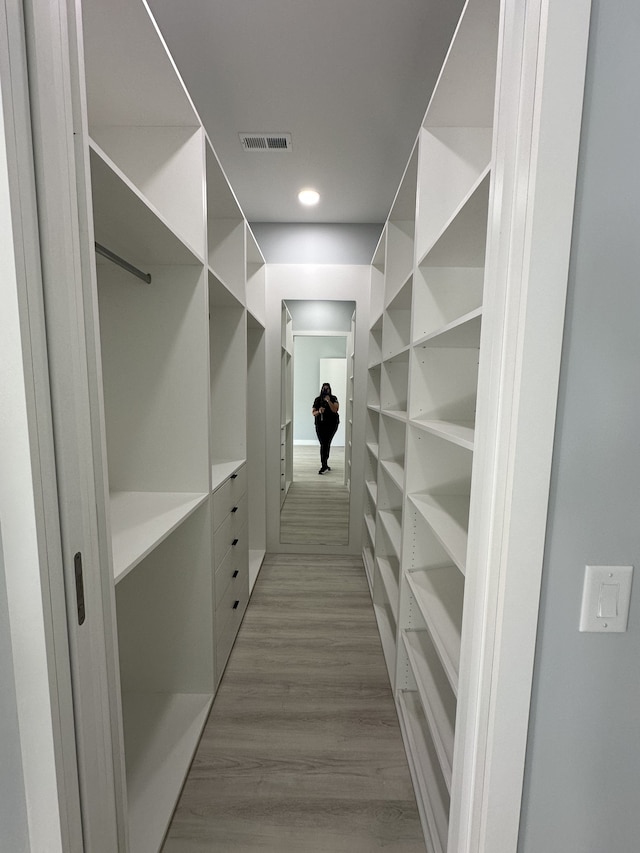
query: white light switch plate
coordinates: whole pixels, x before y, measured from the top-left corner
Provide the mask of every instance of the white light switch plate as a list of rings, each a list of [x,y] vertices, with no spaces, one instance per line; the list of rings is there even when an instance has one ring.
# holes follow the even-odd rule
[[[633,566],[595,566],[587,565],[585,569],[581,614],[579,628],[580,632],[624,632],[627,628],[633,570]]]

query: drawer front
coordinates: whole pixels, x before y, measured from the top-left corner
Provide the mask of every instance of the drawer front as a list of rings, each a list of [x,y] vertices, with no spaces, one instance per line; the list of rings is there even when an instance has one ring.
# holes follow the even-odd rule
[[[240,579],[248,575],[248,543],[245,535],[242,541],[235,547],[230,549],[220,566],[216,569],[215,576],[215,604],[216,610],[220,605],[223,597],[229,586],[234,581],[237,587]]]
[[[214,493],[212,501],[213,507],[213,528],[215,532],[228,514],[233,504],[231,481],[229,479],[222,483]]]
[[[225,521],[214,535],[214,566],[216,573],[222,566],[229,555],[233,561],[248,562],[248,536],[246,523],[238,531],[234,524],[232,515],[229,515]]]
[[[238,596],[230,601],[231,611],[227,619],[216,632],[216,676],[219,681],[226,664],[248,603],[248,588],[244,596]]]
[[[247,490],[247,472],[246,465],[244,465],[230,477],[232,502],[237,503],[241,496],[245,494]]]
[[[231,510],[232,524],[234,536],[238,536],[240,532],[247,522],[247,495],[243,494],[238,500]]]
[[[221,565],[231,546],[234,538],[233,531],[233,519],[231,515],[227,514],[224,519],[215,532],[213,537],[214,547],[214,565],[216,569]]]

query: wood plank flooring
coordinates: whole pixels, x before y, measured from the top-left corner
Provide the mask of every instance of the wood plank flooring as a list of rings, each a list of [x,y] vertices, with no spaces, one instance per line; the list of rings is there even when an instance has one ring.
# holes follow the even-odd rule
[[[329,462],[332,470],[324,475],[319,475],[319,446],[294,446],[293,456],[294,464],[294,477],[281,510],[280,542],[290,544],[348,544],[349,528],[349,491],[344,485],[344,447],[332,448]]]
[[[377,849],[392,853],[424,853],[424,843],[407,764],[361,558],[288,555],[267,555],[163,848],[163,853],[258,853],[371,853]]]

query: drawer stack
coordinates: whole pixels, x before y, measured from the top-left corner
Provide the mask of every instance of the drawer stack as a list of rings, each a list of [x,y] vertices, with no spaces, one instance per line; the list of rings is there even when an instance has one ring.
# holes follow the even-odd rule
[[[247,505],[247,467],[243,465],[218,487],[213,496],[213,541],[215,634],[216,662],[216,683],[219,683],[248,602],[249,595]]]

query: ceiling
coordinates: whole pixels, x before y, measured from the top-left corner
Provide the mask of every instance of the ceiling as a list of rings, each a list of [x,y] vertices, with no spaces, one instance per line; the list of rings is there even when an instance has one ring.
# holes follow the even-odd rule
[[[379,223],[385,221],[412,148],[464,0],[180,0],[147,0],[167,43],[247,219],[252,222]],[[293,150],[246,152],[241,144],[239,133],[291,133]],[[303,208],[297,200],[298,190],[311,185],[322,197],[316,208]]]

